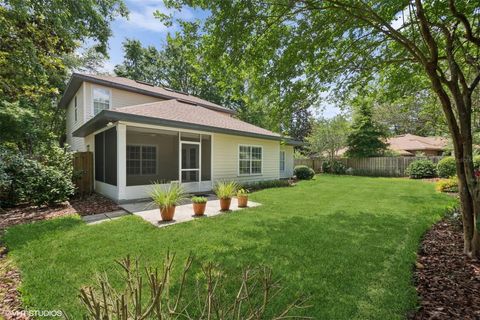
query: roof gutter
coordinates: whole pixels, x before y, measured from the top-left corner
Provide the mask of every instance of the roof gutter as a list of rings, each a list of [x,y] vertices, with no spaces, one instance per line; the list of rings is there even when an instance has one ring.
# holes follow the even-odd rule
[[[152,125],[173,127],[180,129],[186,129],[228,134],[272,140],[281,141],[288,145],[302,145],[303,143],[292,139],[279,136],[273,136],[241,131],[196,124],[164,119],[145,116],[125,113],[109,110],[103,110],[93,118],[88,121],[72,133],[74,137],[84,137],[104,127],[110,122],[126,121]]]

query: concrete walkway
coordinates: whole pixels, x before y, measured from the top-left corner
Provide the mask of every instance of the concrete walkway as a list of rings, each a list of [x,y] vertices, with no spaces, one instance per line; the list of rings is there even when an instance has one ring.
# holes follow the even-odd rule
[[[160,210],[157,208],[153,208],[149,202],[144,202],[132,203],[120,205],[123,209],[130,213],[140,216],[140,217],[158,227],[162,227],[188,221],[195,219],[200,219],[206,217],[210,217],[229,212],[244,209],[238,207],[237,199],[233,197],[231,204],[230,211],[224,212],[220,211],[220,200],[208,200],[204,216],[200,217],[194,216],[193,210],[193,206],[191,203],[177,206],[176,209],[174,219],[173,221],[165,222],[161,221]],[[248,200],[248,207],[255,207],[261,205],[259,204]]]

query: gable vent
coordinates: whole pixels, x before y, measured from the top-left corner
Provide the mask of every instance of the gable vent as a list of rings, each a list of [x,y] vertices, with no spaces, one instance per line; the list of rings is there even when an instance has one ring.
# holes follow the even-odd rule
[[[138,80],[136,80],[134,81],[140,84],[146,85],[154,87],[154,84],[144,81]]]
[[[190,94],[177,90],[171,88],[165,87],[163,88],[168,91],[177,93],[185,95],[190,95]]]
[[[196,106],[198,106],[198,104],[188,100],[180,99],[176,99],[177,101],[188,104]]]

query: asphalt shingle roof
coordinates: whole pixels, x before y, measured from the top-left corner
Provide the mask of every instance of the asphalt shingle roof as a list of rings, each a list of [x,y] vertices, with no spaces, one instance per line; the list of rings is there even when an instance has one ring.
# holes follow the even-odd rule
[[[168,88],[156,86],[143,82],[132,80],[127,78],[105,75],[99,75],[78,73],[74,73],[67,87],[67,89],[59,103],[59,106],[65,107],[69,101],[70,101],[80,85],[83,81],[95,83],[103,85],[131,91],[147,95],[158,97],[161,99],[179,99],[203,106],[212,109],[227,112],[225,113],[235,114],[235,111],[229,109],[217,104],[189,94],[173,90]]]
[[[275,137],[281,137],[281,135],[273,132],[237,119],[227,114],[190,103],[175,99],[161,101],[113,109],[112,111],[119,113],[131,114],[148,117],[199,125],[209,127],[245,132]]]

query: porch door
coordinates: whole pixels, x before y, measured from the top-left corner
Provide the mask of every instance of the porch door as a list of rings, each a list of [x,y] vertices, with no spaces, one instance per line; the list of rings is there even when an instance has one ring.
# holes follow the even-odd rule
[[[181,142],[181,172],[180,176],[181,180],[180,183],[195,182],[200,182],[200,169],[201,165],[200,162],[201,146],[199,142]]]

